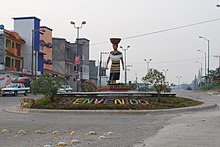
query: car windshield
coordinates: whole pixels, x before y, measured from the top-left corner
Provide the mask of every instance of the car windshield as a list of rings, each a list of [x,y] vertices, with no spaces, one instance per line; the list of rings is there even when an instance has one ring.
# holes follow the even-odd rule
[[[6,86],[8,88],[13,88],[18,86],[18,84],[14,83],[12,83]]]

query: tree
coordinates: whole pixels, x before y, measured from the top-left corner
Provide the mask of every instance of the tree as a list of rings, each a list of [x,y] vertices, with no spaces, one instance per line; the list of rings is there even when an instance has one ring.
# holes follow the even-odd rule
[[[220,67],[218,68],[215,69],[217,70],[210,70],[210,76],[211,82],[218,83],[220,83]]]
[[[42,74],[39,78],[32,81],[31,84],[31,91],[34,95],[38,94],[42,94],[46,96],[48,98],[53,102],[55,101],[55,97],[57,93],[59,87],[60,88],[62,83],[63,85],[65,82],[65,78],[63,77],[57,76],[53,76],[47,73],[43,73],[45,74]]]
[[[162,72],[157,71],[159,70],[154,69],[150,69],[147,74],[147,76],[146,74],[143,78],[142,76],[142,81],[148,83],[152,84],[155,91],[157,91],[158,95],[159,94],[166,89],[165,81],[165,77]]]

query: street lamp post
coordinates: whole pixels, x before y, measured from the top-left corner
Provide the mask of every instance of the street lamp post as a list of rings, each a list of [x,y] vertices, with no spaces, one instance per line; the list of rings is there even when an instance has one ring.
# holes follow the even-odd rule
[[[79,41],[78,43],[79,37],[79,29],[83,28],[81,27],[86,24],[86,21],[82,21],[80,26],[76,26],[75,22],[71,21],[70,24],[74,25],[74,28],[77,29],[77,33],[76,44],[77,48],[76,46],[77,50],[76,48],[76,56],[79,56]],[[77,87],[77,93],[79,91],[78,80],[81,80],[79,79],[78,78],[80,77],[78,76],[77,79],[77,84],[76,83]],[[76,67],[78,68],[76,68],[77,74],[79,75],[79,65],[78,63]]]
[[[147,74],[149,70],[149,64],[152,60],[153,59],[149,59],[148,62],[145,58],[144,61],[146,62],[147,66]]]
[[[168,70],[169,69],[164,70],[163,68],[163,70],[165,74],[165,80],[166,82],[166,77]]]
[[[207,38],[200,36],[198,37],[201,38],[207,41],[208,45],[207,43],[208,47],[207,46],[208,50],[208,63],[207,67],[208,65],[207,73],[208,71],[208,77],[207,75],[208,79],[208,84],[209,82],[209,73],[210,75],[209,71],[210,59],[209,60],[210,56],[210,40],[207,39]]]
[[[202,76],[202,63],[198,61],[195,61],[200,64],[201,68],[200,67],[201,74]]]
[[[183,76],[176,76],[178,80],[178,84],[179,86],[178,85],[179,89],[178,87],[179,91],[181,89],[180,80],[182,77]]]
[[[120,49],[121,47],[124,52],[124,58],[125,62],[124,60],[125,66],[124,65],[125,69],[124,68],[125,72],[125,84],[127,84],[127,70],[126,57],[126,51],[129,50],[127,49],[131,47],[129,46],[128,45],[126,49],[125,49],[121,46],[120,45]]]
[[[207,60],[206,62],[207,55],[206,57],[206,52],[205,52],[201,50],[196,50],[205,54],[205,67],[204,72],[205,70],[205,77],[206,75],[206,64]]]
[[[107,52],[101,52],[100,55],[100,60],[99,73],[99,86],[101,86],[101,81],[102,71],[101,73],[102,69],[102,55],[105,54],[110,54]]]

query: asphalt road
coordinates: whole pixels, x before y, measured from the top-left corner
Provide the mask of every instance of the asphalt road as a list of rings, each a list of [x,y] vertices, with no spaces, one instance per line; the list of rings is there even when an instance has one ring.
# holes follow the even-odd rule
[[[74,139],[78,139],[81,143],[75,146],[86,147],[119,147],[142,146],[150,146],[154,147],[159,146],[208,146],[217,146],[220,142],[217,138],[220,133],[218,130],[220,122],[220,112],[218,108],[214,109],[181,113],[145,114],[100,113],[96,114],[94,113],[84,114],[46,113],[25,113],[21,114],[13,113],[9,113],[2,110],[5,108],[17,104],[22,96],[16,97],[0,97],[0,131],[6,128],[9,132],[0,134],[0,147],[41,147],[46,144],[51,144],[54,146],[61,141],[68,143]],[[220,96],[211,96],[204,93],[180,92],[179,95],[183,95],[188,97],[220,103]],[[22,135],[17,133],[20,130],[25,130],[28,134]],[[35,134],[35,130],[41,130],[46,134]],[[56,135],[51,134],[55,130],[59,131],[62,134]],[[69,135],[71,131],[75,131],[79,134],[73,136]],[[91,131],[95,131],[97,135],[87,135]],[[101,135],[107,137],[102,140],[98,139]],[[114,132],[111,136],[107,135],[108,132]],[[66,147],[71,146],[69,143]]]
[[[220,142],[219,138],[220,134],[220,108],[216,107],[215,109],[211,109],[202,111],[197,111],[184,113],[169,120],[166,122],[169,124],[159,131],[156,135],[151,137],[144,140],[141,144],[135,145],[135,147],[141,147],[145,146],[150,147],[162,147],[160,146],[167,147],[208,147],[206,146],[214,147],[218,147],[220,146]],[[192,92],[184,91],[182,92],[178,92],[178,96],[190,97],[195,99],[216,103],[219,107],[220,103],[220,96],[207,94],[208,93],[198,92]]]

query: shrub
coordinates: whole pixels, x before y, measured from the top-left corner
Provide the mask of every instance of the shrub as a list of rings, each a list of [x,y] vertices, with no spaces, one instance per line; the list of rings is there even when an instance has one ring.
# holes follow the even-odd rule
[[[55,77],[47,73],[44,74],[42,74],[39,78],[32,81],[31,84],[31,91],[34,95],[38,94],[42,94],[46,96],[48,98],[53,102],[54,102],[54,99],[57,93],[58,89],[61,85],[62,84],[65,82],[65,79],[66,78],[57,76]]]
[[[89,92],[95,92],[97,88],[96,89],[96,85],[90,80],[87,80],[85,83],[86,91]]]

